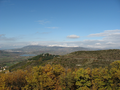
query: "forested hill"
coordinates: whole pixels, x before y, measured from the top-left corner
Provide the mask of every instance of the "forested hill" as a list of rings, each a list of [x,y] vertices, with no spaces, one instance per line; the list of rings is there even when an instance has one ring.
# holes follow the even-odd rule
[[[91,51],[79,51],[73,52],[69,54],[63,55],[62,56],[49,54],[50,53],[42,54],[41,54],[27,60],[14,65],[11,67],[9,68],[12,70],[19,68],[23,69],[26,68],[35,66],[48,64],[48,63],[52,65],[57,64],[59,64],[66,68],[77,68],[81,67],[86,68],[91,67],[89,68],[104,67],[109,66],[110,63],[117,60],[120,60],[120,50],[115,49],[113,50],[107,50]]]
[[[120,59],[120,50],[118,49],[111,49],[109,50],[104,50],[90,51],[78,51],[70,53],[69,56],[73,55],[74,56],[78,56],[84,58],[88,58],[99,59],[112,60],[116,60]]]
[[[54,55],[47,53],[43,54],[41,54],[28,59],[29,60],[22,61],[10,67],[9,68],[10,72],[11,71],[19,69],[27,69],[35,66],[44,65],[50,62],[51,62],[52,59],[59,56],[60,55]]]
[[[73,52],[69,54],[62,56],[59,58],[54,58],[53,64],[54,63],[55,64],[60,64],[65,67],[72,68],[70,67],[74,68],[85,67],[83,68],[92,67],[90,68],[103,67],[107,66],[112,62],[118,60],[120,60],[120,50],[114,49],[112,50],[107,50],[91,51],[79,51]]]

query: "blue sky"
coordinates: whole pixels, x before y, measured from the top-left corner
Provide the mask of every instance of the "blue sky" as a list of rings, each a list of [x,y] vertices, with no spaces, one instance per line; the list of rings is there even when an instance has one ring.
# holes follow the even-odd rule
[[[75,47],[79,46],[81,47],[104,48],[120,48],[120,0],[0,0],[0,49],[2,49],[19,48],[28,45],[38,45],[57,46]]]

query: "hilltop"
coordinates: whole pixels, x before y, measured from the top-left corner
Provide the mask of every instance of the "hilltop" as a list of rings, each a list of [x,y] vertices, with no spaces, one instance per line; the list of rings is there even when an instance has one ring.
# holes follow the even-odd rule
[[[18,63],[13,65],[14,66],[9,67],[10,72],[11,71],[19,69],[24,69],[33,68],[31,67],[36,66],[43,65],[43,66],[51,61],[53,58],[58,57],[60,56],[58,55],[54,55],[47,53],[43,54],[41,54],[34,57],[30,58],[29,59]]]

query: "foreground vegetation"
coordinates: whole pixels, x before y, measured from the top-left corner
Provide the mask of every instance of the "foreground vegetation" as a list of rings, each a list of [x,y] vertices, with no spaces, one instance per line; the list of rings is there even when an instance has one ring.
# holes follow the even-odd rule
[[[19,70],[12,72],[4,73],[0,73],[0,90],[120,90],[120,61],[115,61],[110,64],[110,68],[104,67],[106,68],[99,68],[89,69],[91,68],[84,69],[82,68],[76,69],[73,71],[70,69],[66,69],[60,65],[52,65],[48,64],[44,66],[33,67],[32,69],[26,70]]]

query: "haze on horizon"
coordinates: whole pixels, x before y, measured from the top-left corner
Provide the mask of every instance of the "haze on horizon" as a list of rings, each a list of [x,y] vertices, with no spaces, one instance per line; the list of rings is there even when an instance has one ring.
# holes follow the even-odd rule
[[[29,45],[42,45],[52,46],[73,47],[80,47],[95,48],[120,49],[120,0],[0,0],[0,51],[1,49],[5,49],[20,48]]]

